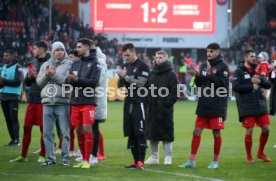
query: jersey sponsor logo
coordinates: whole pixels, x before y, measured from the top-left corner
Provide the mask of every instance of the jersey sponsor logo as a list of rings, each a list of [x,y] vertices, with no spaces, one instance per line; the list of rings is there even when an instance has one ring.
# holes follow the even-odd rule
[[[144,71],[143,70],[142,75],[147,76],[149,75],[149,73]]]
[[[244,77],[244,79],[250,79],[250,75],[249,74],[245,74]]]

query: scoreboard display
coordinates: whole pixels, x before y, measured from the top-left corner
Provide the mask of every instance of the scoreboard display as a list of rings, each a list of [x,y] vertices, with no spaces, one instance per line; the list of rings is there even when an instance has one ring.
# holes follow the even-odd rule
[[[117,33],[139,33],[182,34],[194,33],[201,34],[215,34],[215,24],[216,0],[91,0],[91,24],[96,32]]]

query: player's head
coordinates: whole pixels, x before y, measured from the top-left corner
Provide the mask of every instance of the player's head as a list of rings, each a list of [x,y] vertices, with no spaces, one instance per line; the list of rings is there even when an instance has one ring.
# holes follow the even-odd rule
[[[48,49],[48,44],[46,42],[42,41],[37,41],[39,42],[34,43],[32,52],[34,57],[37,58],[43,58],[45,55]]]
[[[122,50],[122,54],[124,59],[127,63],[131,63],[135,62],[137,58],[135,48],[133,44],[132,43],[128,43],[128,44],[123,45]]]
[[[3,59],[5,64],[11,64],[13,60],[14,56],[14,52],[11,50],[5,50],[3,54]]]
[[[73,49],[74,50],[70,50],[68,55],[70,60],[70,61],[74,61],[78,59],[78,54],[77,50]]]
[[[79,56],[84,57],[85,57],[89,56],[91,47],[91,40],[86,38],[82,38],[78,40],[76,48],[77,51]]]
[[[221,49],[219,44],[214,42],[215,43],[210,43],[207,47],[207,59],[209,60],[213,60],[217,58],[221,53]]]
[[[260,62],[264,61],[268,62],[269,60],[269,56],[267,52],[262,51],[262,53],[261,51],[258,55],[258,61]]]
[[[251,66],[251,67],[255,67],[257,63],[256,58],[256,54],[254,50],[250,49],[246,50],[244,52],[244,60],[245,64]]]
[[[168,61],[168,54],[165,50],[161,50],[159,51],[158,51],[154,54],[156,54],[156,59],[155,57],[156,61],[156,64],[159,65],[163,63]]]

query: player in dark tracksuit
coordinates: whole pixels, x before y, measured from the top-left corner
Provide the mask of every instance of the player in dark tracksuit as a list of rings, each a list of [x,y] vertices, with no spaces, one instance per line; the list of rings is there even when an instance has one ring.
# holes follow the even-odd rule
[[[220,129],[224,129],[224,122],[226,119],[228,97],[229,77],[229,70],[228,66],[224,63],[223,58],[221,54],[220,46],[216,43],[212,43],[207,46],[207,61],[202,64],[199,70],[195,70],[196,75],[195,80],[196,86],[202,90],[198,90],[201,94],[198,95],[199,99],[196,111],[197,116],[191,147],[191,152],[189,161],[179,166],[181,168],[195,168],[196,166],[195,159],[200,142],[201,138],[201,134],[204,128],[212,129],[214,138],[214,154],[213,161],[209,164],[208,168],[213,169],[218,168],[218,159],[220,151],[222,140],[220,133]],[[224,90],[224,94],[219,93],[218,89]],[[211,88],[214,93],[214,95],[210,93]]]
[[[271,83],[266,77],[262,76],[255,76],[256,58],[256,53],[252,50],[246,50],[244,56],[244,64],[242,65],[236,70],[232,79],[233,87],[235,94],[239,115],[239,119],[245,129],[246,127],[246,132],[244,140],[247,156],[247,163],[252,164],[254,161],[251,154],[252,142],[252,135],[255,124],[260,127],[261,127],[262,131],[260,137],[260,142],[259,149],[257,154],[257,158],[261,159],[266,162],[271,162],[271,159],[266,156],[263,151],[269,136],[269,130],[270,120],[267,105],[266,99],[263,93],[263,89],[268,89],[271,87]]]
[[[144,161],[146,150],[145,122],[146,118],[146,109],[145,105],[147,101],[148,97],[143,93],[145,93],[141,88],[148,88],[146,86],[149,74],[149,70],[145,63],[138,59],[136,56],[135,48],[133,44],[125,44],[122,49],[124,58],[127,63],[122,67],[117,68],[117,72],[120,78],[118,82],[118,87],[122,87],[125,86],[127,90],[127,94],[125,99],[124,108],[124,136],[128,136],[128,148],[130,148],[134,159],[134,163],[129,166],[126,166],[126,168],[131,168],[144,169]],[[142,91],[138,91],[139,88]],[[141,93],[141,95],[138,94]]]

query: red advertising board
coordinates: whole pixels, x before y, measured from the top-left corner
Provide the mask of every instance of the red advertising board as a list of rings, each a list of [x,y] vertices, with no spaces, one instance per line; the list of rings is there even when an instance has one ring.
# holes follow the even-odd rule
[[[216,0],[91,0],[91,24],[96,32],[107,32],[130,33],[170,33],[185,34],[189,33],[210,34],[215,33],[215,16]]]

